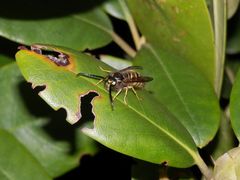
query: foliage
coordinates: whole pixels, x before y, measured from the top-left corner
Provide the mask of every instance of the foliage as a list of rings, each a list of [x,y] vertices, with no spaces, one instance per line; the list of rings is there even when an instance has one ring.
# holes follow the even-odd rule
[[[50,2],[42,3],[37,6],[28,1],[16,1],[14,8],[9,1],[0,7],[0,26],[1,44],[6,44],[10,47],[23,44],[16,54],[14,62],[13,55],[16,51],[8,52],[5,48],[0,56],[1,117],[0,128],[1,147],[0,152],[0,176],[4,179],[51,179],[58,177],[76,167],[84,154],[93,154],[99,150],[95,141],[99,142],[107,147],[135,158],[136,164],[133,168],[132,177],[142,180],[146,174],[155,178],[156,169],[161,169],[156,177],[183,178],[199,178],[191,168],[195,164],[206,179],[227,177],[239,167],[239,149],[235,147],[235,138],[240,139],[239,128],[240,76],[235,65],[239,63],[239,16],[238,1],[211,1],[143,0],[68,1]],[[124,91],[114,99],[113,110],[109,101],[109,92],[101,82],[97,84],[97,80],[77,75],[79,72],[99,75],[105,77],[108,73],[101,70],[114,71],[131,65],[143,67],[141,75],[153,77],[153,81],[147,82],[145,88],[137,91],[138,98],[129,90],[127,97],[127,104],[123,101]],[[211,157],[214,162],[207,166],[208,159],[203,157]],[[234,33],[226,39],[226,29]],[[207,154],[201,158],[202,151]],[[229,18],[229,27],[227,27],[227,18]],[[221,143],[222,139],[229,143]],[[20,162],[26,162],[24,167]],[[127,24],[128,28],[122,31]]]

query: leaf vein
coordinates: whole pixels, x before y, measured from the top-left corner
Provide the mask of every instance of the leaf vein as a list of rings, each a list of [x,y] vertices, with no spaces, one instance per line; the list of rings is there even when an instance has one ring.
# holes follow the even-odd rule
[[[185,110],[185,111],[190,119],[194,125],[195,126],[191,126],[194,128],[194,131],[197,135],[197,142],[200,142],[200,138],[198,129],[196,127],[196,121],[195,123],[194,118],[191,113],[181,93],[177,87],[177,86],[166,67],[161,59],[157,54],[153,47],[149,44],[146,46],[149,48],[152,53],[156,58],[162,67],[165,73],[171,84],[175,90],[180,101],[182,103]],[[193,134],[191,133],[190,133],[191,135]]]

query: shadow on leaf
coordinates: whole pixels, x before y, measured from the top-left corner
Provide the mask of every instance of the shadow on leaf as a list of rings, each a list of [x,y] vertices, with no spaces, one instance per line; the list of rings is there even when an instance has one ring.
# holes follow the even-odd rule
[[[49,120],[47,124],[43,126],[43,128],[49,136],[53,139],[57,141],[64,141],[69,143],[71,147],[69,153],[72,154],[76,153],[77,149],[76,144],[76,139],[77,131],[80,131],[80,127],[89,120],[93,120],[94,116],[91,110],[92,108],[91,102],[92,98],[96,96],[96,93],[91,93],[81,98],[82,102],[81,108],[82,118],[74,125],[70,125],[66,120],[66,111],[62,108],[55,112],[47,103],[42,100],[40,96],[38,96],[38,92],[44,89],[44,87],[36,87],[33,91],[30,83],[24,82],[19,83],[19,90],[24,103],[28,110],[30,114],[36,117],[35,120],[39,118],[46,118]]]

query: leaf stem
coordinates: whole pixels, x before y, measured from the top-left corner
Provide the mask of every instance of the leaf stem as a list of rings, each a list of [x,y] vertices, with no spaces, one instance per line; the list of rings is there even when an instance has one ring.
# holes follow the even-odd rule
[[[222,84],[224,67],[225,55],[226,34],[226,0],[221,1],[217,0],[213,0],[213,14],[214,22],[215,42],[215,69],[216,67],[215,74],[215,90],[217,94],[218,98],[220,96],[221,88]]]
[[[95,23],[91,21],[86,18],[85,18],[78,16],[75,15],[74,17],[94,26],[109,34],[112,38],[115,43],[122,49],[131,57],[135,57],[136,53],[136,51],[131,47],[117,34],[112,30],[109,29],[101,25]]]
[[[212,172],[205,163],[199,154],[197,153],[198,154],[194,155],[194,157],[196,164],[199,168],[203,175],[205,176],[206,180],[210,180],[212,177]]]
[[[109,32],[112,37],[114,42],[121,48],[131,57],[133,57],[131,58],[135,57],[136,53],[136,51],[125,42],[119,35],[112,31],[109,31]]]
[[[225,71],[232,85],[234,82],[235,77],[233,72],[230,67],[226,66],[225,69]]]
[[[119,0],[119,3],[122,9],[127,22],[131,32],[135,46],[138,51],[140,49],[143,42],[141,37],[140,36],[138,32],[138,30],[135,23],[129,10],[124,0]]]

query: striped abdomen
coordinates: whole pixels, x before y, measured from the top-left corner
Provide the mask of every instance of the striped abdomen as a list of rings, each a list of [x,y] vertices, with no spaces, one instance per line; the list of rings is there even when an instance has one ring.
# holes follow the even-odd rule
[[[131,87],[139,89],[144,87],[146,80],[145,82],[145,77],[142,77],[138,72],[134,71],[129,71],[122,73],[123,77],[124,77],[123,82],[125,86],[126,87],[130,87],[131,85]]]

